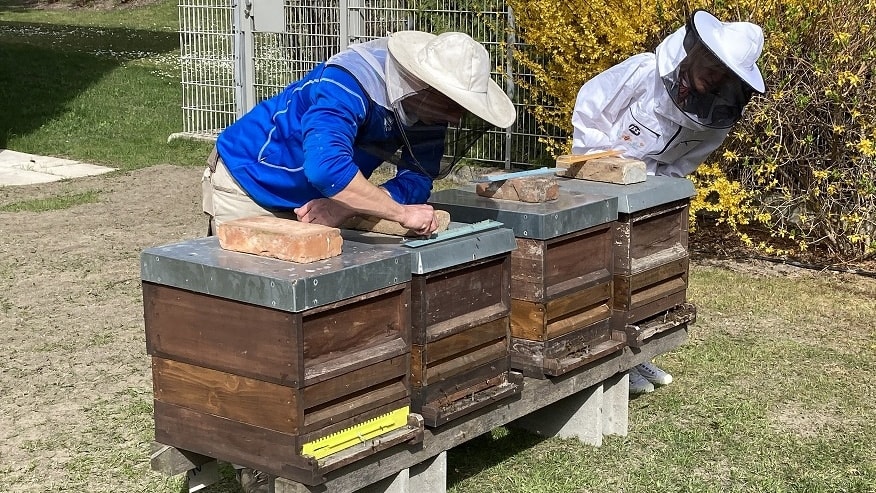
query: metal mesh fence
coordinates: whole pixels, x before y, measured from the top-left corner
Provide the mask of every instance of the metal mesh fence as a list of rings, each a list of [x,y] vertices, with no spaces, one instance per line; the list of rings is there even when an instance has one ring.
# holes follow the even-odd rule
[[[564,137],[559,129],[549,134],[539,132],[534,119],[526,109],[522,92],[514,84],[515,77],[526,76],[512,58],[510,48],[517,43],[511,15],[502,0],[259,0],[255,10],[252,4],[238,4],[231,0],[184,0],[179,3],[183,100],[183,131],[177,137],[214,138],[223,129],[261,100],[274,95],[289,83],[303,76],[316,65],[350,44],[365,41],[397,31],[412,29],[430,32],[461,31],[482,42],[489,52],[495,65],[493,76],[515,102],[519,114],[515,126],[508,130],[498,129],[488,132],[468,154],[469,159],[495,165],[516,166],[544,165],[552,161],[539,140]]]
[[[179,3],[180,28],[182,104],[183,115],[182,134],[195,137],[211,138],[235,120],[237,114],[234,90],[234,39],[232,23],[233,8],[230,0],[192,0]]]

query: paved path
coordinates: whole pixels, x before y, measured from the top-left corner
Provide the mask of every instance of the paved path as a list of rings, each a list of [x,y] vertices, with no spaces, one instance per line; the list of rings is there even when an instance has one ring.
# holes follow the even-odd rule
[[[36,184],[56,181],[68,178],[72,178],[106,173],[116,169],[113,168],[58,158],[28,154],[10,150],[0,149],[0,186]]]

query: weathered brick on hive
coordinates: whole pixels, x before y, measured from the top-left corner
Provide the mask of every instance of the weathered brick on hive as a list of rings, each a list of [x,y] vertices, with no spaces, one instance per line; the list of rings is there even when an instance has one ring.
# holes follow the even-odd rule
[[[644,161],[614,156],[610,156],[570,163],[566,169],[558,169],[557,175],[566,177],[619,184],[631,184],[646,181],[646,166]]]
[[[399,223],[374,216],[355,216],[342,223],[341,228],[398,236],[411,237],[419,236],[416,231],[407,229]],[[434,211],[438,224],[438,228],[433,233],[437,233],[445,231],[448,227],[451,221],[449,212],[441,210]]]
[[[554,177],[526,177],[477,184],[476,191],[477,195],[497,199],[509,200],[533,203],[540,203],[555,200],[559,197],[559,185]]]
[[[258,216],[238,219],[222,223],[216,228],[221,248],[234,251],[269,257],[300,263],[308,263],[341,255],[343,241],[338,228],[267,216]]]

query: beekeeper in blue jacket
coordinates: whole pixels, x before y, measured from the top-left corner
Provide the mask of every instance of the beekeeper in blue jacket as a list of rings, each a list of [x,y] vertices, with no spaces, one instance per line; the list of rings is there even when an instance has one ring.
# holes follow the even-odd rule
[[[203,179],[203,209],[211,218],[211,227],[232,219],[256,215],[270,215],[336,227],[353,215],[369,215],[393,221],[424,236],[438,228],[432,207],[424,204],[430,194],[433,179],[444,174],[473,142],[473,135],[447,126],[461,127],[462,118],[476,138],[491,125],[507,129],[515,120],[515,107],[502,89],[490,78],[491,64],[486,48],[464,33],[450,32],[439,35],[415,31],[405,31],[350,47],[320,65],[273,97],[263,101],[221,133]],[[396,175],[378,187],[367,180],[375,169],[386,161],[396,164]],[[453,160],[441,160],[446,148],[455,155]]]
[[[697,10],[689,18],[685,25],[663,40],[653,53],[638,54],[604,71],[585,83],[579,90],[573,112],[573,155],[609,149],[623,150],[623,156],[645,161],[648,174],[682,177],[691,174],[725,139],[754,93],[765,93],[765,84],[756,63],[763,49],[764,37],[761,27],[747,22],[723,22],[704,10]],[[654,386],[670,384],[673,376],[650,362],[645,362],[630,370],[630,394],[653,392]]]

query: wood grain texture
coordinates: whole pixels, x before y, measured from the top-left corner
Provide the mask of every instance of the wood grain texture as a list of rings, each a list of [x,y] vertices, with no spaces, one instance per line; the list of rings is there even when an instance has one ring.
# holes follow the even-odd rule
[[[688,255],[689,200],[681,200],[631,214],[620,214],[617,229],[614,265],[615,273],[629,275],[652,267],[658,264]]]
[[[511,346],[511,368],[533,378],[545,378],[549,376],[559,376],[581,366],[589,364],[606,357],[622,349],[625,345],[625,335],[622,331],[612,330],[610,318],[595,323],[546,341],[536,341],[512,337]]]
[[[411,283],[413,342],[419,344],[445,337],[451,334],[499,317],[506,316],[510,308],[510,253],[508,253],[421,275],[414,275]]]
[[[466,373],[470,369],[484,364],[490,361],[500,360],[508,356],[509,339],[504,338],[476,347],[447,359],[437,361],[426,366],[420,381],[421,386],[426,386],[457,375]]]
[[[658,300],[676,293],[686,291],[689,272],[689,257],[684,257],[654,267],[631,276],[623,275],[614,276],[613,287],[613,310],[634,310],[641,306]]]
[[[555,163],[558,168],[564,168],[589,161],[595,159],[608,157],[619,156],[623,154],[623,150],[608,150],[604,151],[598,151],[586,154],[564,155],[557,156]]]
[[[590,228],[547,240],[538,240],[517,238],[517,249],[512,252],[511,269],[511,297],[515,299],[542,302],[576,291],[586,285],[595,283],[612,272],[613,259],[614,221]]]
[[[302,411],[299,407],[297,390],[293,388],[165,359],[154,356],[152,366],[154,396],[156,400],[198,411],[224,417],[245,423],[286,433],[297,433],[301,422]]]
[[[611,315],[610,305],[611,299],[611,281],[605,278],[603,282],[545,303],[540,303],[523,300],[512,300],[511,321],[511,333],[513,337],[537,341],[545,341],[602,320],[607,320]]]
[[[297,436],[246,424],[229,419],[162,402],[156,400],[154,410],[155,437],[156,441],[225,461],[257,469],[306,484],[318,484],[324,480],[316,462],[300,455],[300,444]]]
[[[410,285],[407,283],[369,293],[367,297],[354,298],[302,313],[302,354],[305,362],[306,386],[344,372],[343,365],[337,365],[337,360],[353,354],[360,355],[361,351],[384,346],[398,340],[405,346],[409,345],[410,335],[409,319]],[[356,365],[356,358],[348,358],[348,365]],[[336,371],[328,371],[334,367]]]
[[[142,282],[147,350],[149,354],[283,385],[295,386],[303,383],[304,371],[300,333],[300,317],[296,314],[147,282]]]

